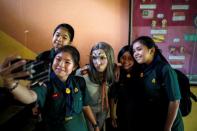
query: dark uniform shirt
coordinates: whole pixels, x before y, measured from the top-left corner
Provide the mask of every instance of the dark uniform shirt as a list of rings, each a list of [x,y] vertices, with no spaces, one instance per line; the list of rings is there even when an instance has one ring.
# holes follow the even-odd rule
[[[46,126],[46,130],[53,130],[72,131],[86,131],[87,129],[84,117],[82,113],[82,108],[87,105],[86,88],[85,80],[81,77],[75,76],[70,76],[67,80],[67,81],[63,83],[59,80],[55,77],[54,79],[52,76],[51,80],[47,85],[47,87],[36,87],[32,89],[37,93],[37,103],[38,103],[42,110],[43,120],[45,122]]]
[[[48,50],[41,53],[36,57],[36,60],[40,60],[45,61],[51,63],[52,63],[56,53],[55,52],[54,48],[50,49],[52,50]]]
[[[165,124],[167,116],[169,103],[171,101],[180,100],[181,96],[178,83],[176,74],[169,64],[162,62],[159,56],[158,55],[150,65],[144,67],[144,71],[141,74],[142,83],[144,84],[144,101],[143,105],[144,110],[143,112],[144,118],[142,121],[142,126],[144,122],[145,123],[144,127],[145,125],[146,130],[157,131],[163,131],[164,129]],[[183,126],[182,117],[179,109],[179,111],[173,125],[172,130],[173,131],[183,131]],[[164,86],[163,84],[163,87],[158,79],[158,74],[159,73],[160,73],[163,80]],[[157,68],[162,65],[159,64],[163,64],[163,68],[158,72]]]
[[[141,87],[139,82],[140,82],[137,76],[139,76],[137,68],[133,69],[128,72],[121,68],[120,70],[120,74],[119,81],[113,84],[112,88],[110,90],[110,97],[114,99],[117,104],[116,114],[117,116],[118,127],[118,131],[137,131],[140,124],[141,124],[138,119],[139,117],[141,106],[140,108],[142,98],[141,93],[141,91],[142,87]]]

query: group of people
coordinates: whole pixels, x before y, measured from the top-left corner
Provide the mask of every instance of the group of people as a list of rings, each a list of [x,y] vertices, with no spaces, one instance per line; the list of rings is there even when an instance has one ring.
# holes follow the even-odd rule
[[[161,53],[157,46],[151,38],[147,36],[138,37],[130,46],[124,46],[120,51],[118,55],[118,61],[121,65],[115,64],[114,52],[112,47],[107,42],[98,42],[91,49],[89,57],[89,64],[81,68],[79,64],[80,58],[80,53],[72,44],[74,36],[74,30],[71,25],[63,23],[57,26],[54,31],[52,41],[53,47],[50,51],[46,51],[40,54],[36,59],[50,61],[51,65],[49,68],[51,68],[50,79],[46,82],[29,89],[25,87],[18,81],[18,77],[30,75],[30,72],[22,72],[12,73],[13,70],[25,64],[26,60],[22,60],[13,64],[10,62],[16,59],[16,56],[7,57],[0,65],[0,76],[3,78],[4,86],[12,93],[16,99],[25,104],[36,103],[38,106],[42,115],[43,129],[50,131],[96,131],[103,130],[103,126],[105,122],[106,118],[110,116],[112,126],[119,131],[140,131],[144,129],[154,131],[182,131],[184,130],[182,118],[179,108],[179,102],[181,97],[177,80],[175,73]],[[164,65],[161,72],[165,82],[165,88],[160,87],[157,81],[156,69],[159,64],[163,64]]]

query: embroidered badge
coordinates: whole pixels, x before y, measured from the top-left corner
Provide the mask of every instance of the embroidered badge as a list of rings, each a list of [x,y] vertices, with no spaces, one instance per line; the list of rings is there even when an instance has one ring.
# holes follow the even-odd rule
[[[132,76],[129,74],[127,74],[126,77],[129,78]]]
[[[143,77],[144,75],[142,71],[140,74],[140,77]]]
[[[71,92],[72,91],[68,88],[66,88],[65,91],[66,94],[70,94]]]
[[[59,98],[60,94],[58,93],[53,93],[52,96],[52,98],[56,99]]]
[[[79,91],[77,87],[75,87],[74,90],[75,94],[76,93]]]
[[[156,82],[155,78],[153,78],[152,81],[153,84],[157,83]]]

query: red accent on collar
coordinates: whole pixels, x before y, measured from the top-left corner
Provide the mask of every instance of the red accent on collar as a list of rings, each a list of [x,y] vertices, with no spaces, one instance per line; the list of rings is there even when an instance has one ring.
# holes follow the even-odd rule
[[[52,98],[59,98],[60,96],[60,94],[58,93],[53,93],[52,96]]]

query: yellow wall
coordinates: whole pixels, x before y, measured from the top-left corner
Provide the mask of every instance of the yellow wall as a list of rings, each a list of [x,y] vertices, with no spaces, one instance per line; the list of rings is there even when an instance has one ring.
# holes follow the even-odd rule
[[[23,58],[30,59],[34,59],[36,55],[37,54],[27,48],[23,45],[11,37],[6,34],[0,30],[0,63],[2,62],[5,57],[10,55],[12,54],[19,55]],[[2,85],[2,81],[0,78],[0,86]]]
[[[188,116],[184,117],[183,117],[185,129],[185,131],[197,131],[197,103],[193,101],[192,106],[192,111]],[[197,86],[193,87],[191,89],[194,94],[197,95]]]
[[[6,56],[13,54],[17,54],[20,55],[24,58],[30,59],[34,59],[36,55],[37,54],[27,48],[23,45],[17,41],[13,38],[6,34],[0,30],[0,63],[5,57]]]

